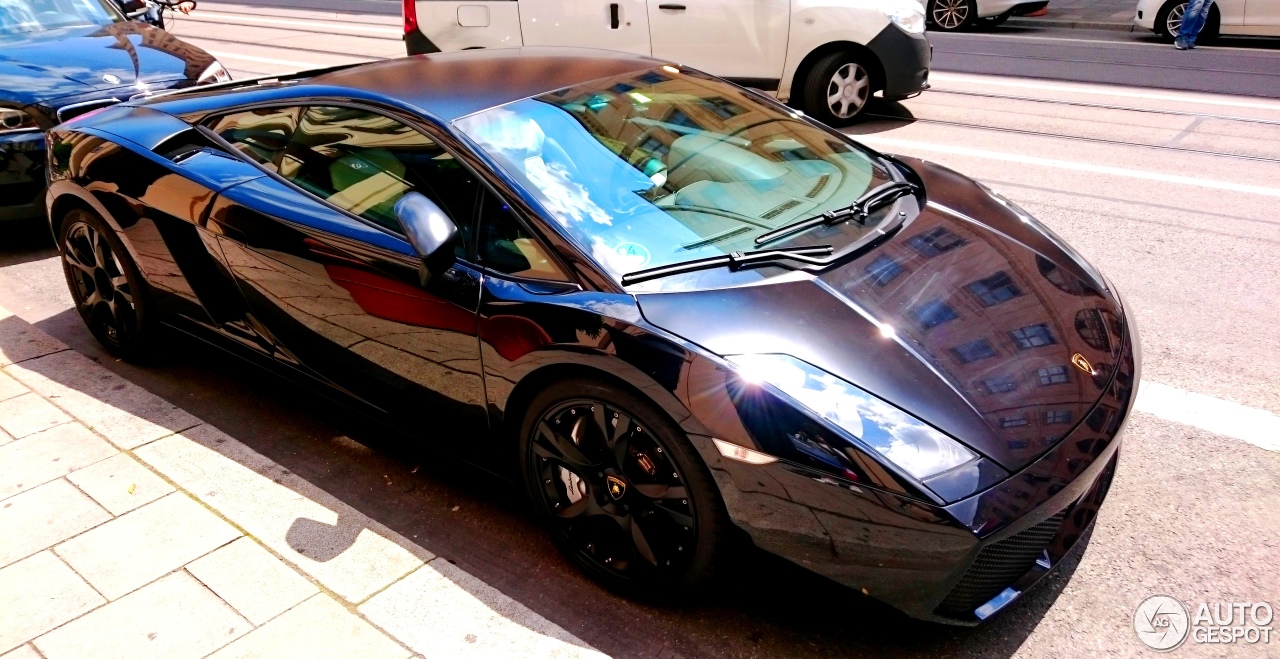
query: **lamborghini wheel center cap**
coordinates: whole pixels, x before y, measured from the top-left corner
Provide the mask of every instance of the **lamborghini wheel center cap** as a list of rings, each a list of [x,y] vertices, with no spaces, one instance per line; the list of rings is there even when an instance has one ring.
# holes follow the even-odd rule
[[[607,475],[607,490],[611,498],[616,501],[621,499],[625,494],[627,486],[625,481],[620,477],[613,475]]]

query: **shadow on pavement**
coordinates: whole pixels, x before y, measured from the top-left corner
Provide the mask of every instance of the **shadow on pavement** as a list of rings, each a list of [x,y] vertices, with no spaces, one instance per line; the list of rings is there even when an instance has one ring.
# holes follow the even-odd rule
[[[43,259],[57,255],[48,222],[42,219],[0,223],[0,245],[4,246],[0,253],[0,267],[15,265]]]
[[[406,437],[307,389],[303,389],[193,339],[175,333],[164,336],[156,360],[143,366],[114,360],[98,347],[73,310],[67,310],[36,325],[118,374],[206,421],[325,492],[469,573],[606,653],[618,656],[783,656],[792,657],[900,655],[905,656],[1010,656],[1032,632],[1072,576],[1079,559],[1070,558],[1035,590],[987,625],[974,629],[945,627],[911,620],[878,602],[749,546],[731,559],[722,584],[700,602],[679,606],[627,600],[600,587],[573,568],[526,512],[523,494],[512,484]],[[289,531],[290,544],[317,536],[353,536],[360,531],[300,517]]]

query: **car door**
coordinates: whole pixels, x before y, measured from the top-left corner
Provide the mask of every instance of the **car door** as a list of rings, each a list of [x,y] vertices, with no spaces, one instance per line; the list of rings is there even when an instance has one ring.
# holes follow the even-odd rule
[[[651,54],[649,21],[645,0],[519,0],[521,28],[524,45],[529,46],[539,45],[589,47],[647,55]]]
[[[1220,16],[1220,25],[1228,32],[1239,32],[1241,27],[1247,24],[1246,16],[1247,10],[1247,0],[1214,0]]]
[[[790,4],[789,0],[647,0],[653,56],[698,68],[713,74],[765,89],[775,89],[783,70],[789,30]]]
[[[148,129],[133,132],[131,149],[112,142],[120,140],[106,133],[88,138],[83,144],[59,146],[84,155],[77,157],[89,178],[101,186],[94,194],[127,238],[135,262],[147,280],[153,304],[160,315],[181,320],[184,329],[208,336],[222,334],[258,351],[270,351],[270,343],[255,330],[246,303],[231,279],[216,240],[205,228],[208,209],[219,191],[263,175],[257,168],[223,152],[204,135],[176,117],[143,108],[115,109],[124,121],[144,122]]]
[[[1274,35],[1280,35],[1280,0],[1245,0],[1245,15],[1244,24],[1249,27],[1262,27],[1262,30],[1246,31],[1246,33]]]
[[[248,111],[217,117],[206,126],[274,174],[227,189],[214,203],[208,224],[218,232],[229,266],[254,312],[280,346],[282,359],[293,361],[373,407],[431,432],[477,429],[486,419],[480,369],[476,314],[482,277],[479,270],[463,262],[424,283],[418,259],[394,216],[394,204],[408,192],[418,192],[437,202],[461,227],[464,256],[479,187],[475,178],[432,138],[396,120],[369,109],[333,105]],[[293,127],[286,139],[265,141],[250,134],[255,112],[274,112]]]

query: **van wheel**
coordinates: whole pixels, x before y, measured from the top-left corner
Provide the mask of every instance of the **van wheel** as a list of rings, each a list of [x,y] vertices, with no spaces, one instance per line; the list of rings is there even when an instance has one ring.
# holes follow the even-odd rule
[[[61,224],[58,239],[64,273],[77,310],[94,336],[112,355],[133,361],[145,355],[153,332],[146,289],[139,271],[109,225],[94,213],[76,207],[68,212]]]
[[[809,71],[803,87],[804,110],[817,120],[831,126],[838,127],[851,124],[863,113],[874,90],[870,67],[860,56],[851,52],[838,52],[822,57]]]
[[[978,20],[976,4],[974,0],[931,0],[927,15],[933,29],[940,31],[961,31],[970,27]]]

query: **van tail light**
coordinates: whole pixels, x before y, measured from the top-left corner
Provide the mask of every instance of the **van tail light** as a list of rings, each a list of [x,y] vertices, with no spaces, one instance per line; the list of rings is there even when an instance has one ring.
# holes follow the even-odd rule
[[[416,10],[416,0],[402,0],[403,25],[405,35],[410,34],[418,29],[418,24]]]

